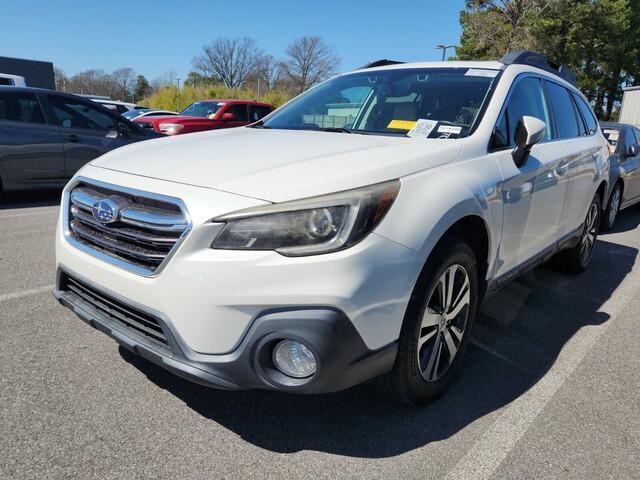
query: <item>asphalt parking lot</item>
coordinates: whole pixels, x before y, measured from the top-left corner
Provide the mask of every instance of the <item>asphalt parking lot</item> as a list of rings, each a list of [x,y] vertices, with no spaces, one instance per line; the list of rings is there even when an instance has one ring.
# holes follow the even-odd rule
[[[453,478],[606,478],[625,479],[640,478],[640,333],[638,327],[640,316],[640,208],[623,212],[614,231],[600,237],[590,272],[576,277],[560,275],[544,267],[527,274],[486,303],[477,322],[464,369],[454,386],[438,401],[421,409],[401,407],[381,398],[370,385],[326,396],[292,396],[256,391],[231,393],[211,390],[184,381],[127,352],[56,303],[51,294],[55,270],[53,242],[59,192],[34,192],[8,196],[0,204],[0,479],[91,478]]]

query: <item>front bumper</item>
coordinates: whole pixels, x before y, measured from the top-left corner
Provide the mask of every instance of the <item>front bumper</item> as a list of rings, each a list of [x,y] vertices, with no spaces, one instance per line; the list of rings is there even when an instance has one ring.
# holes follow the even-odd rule
[[[255,320],[238,348],[228,355],[205,355],[190,350],[173,330],[170,322],[159,313],[146,310],[117,295],[59,268],[53,294],[60,303],[71,310],[86,323],[108,335],[125,348],[173,373],[196,383],[219,389],[234,390],[257,388],[306,393],[323,393],[341,390],[387,372],[392,368],[397,350],[396,342],[374,351],[368,349],[351,322],[343,312],[328,308],[279,309],[265,312]],[[288,338],[303,341],[317,356],[317,373],[308,380],[295,380],[284,376],[275,369],[270,361],[272,349],[278,341]],[[121,319],[124,311],[141,312],[157,321],[166,339],[165,345],[133,328]],[[89,296],[80,296],[68,286],[79,279],[100,301],[88,300]]]

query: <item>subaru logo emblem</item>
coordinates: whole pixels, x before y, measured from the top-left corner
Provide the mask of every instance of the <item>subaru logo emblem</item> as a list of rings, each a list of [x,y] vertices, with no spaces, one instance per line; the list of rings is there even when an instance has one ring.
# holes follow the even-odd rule
[[[95,203],[92,208],[92,213],[95,219],[104,224],[112,223],[118,220],[119,208],[116,202],[110,198],[106,198]]]

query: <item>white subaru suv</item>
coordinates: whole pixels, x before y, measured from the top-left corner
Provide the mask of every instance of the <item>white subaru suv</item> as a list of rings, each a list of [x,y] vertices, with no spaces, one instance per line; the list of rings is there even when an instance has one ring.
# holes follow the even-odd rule
[[[515,276],[555,256],[555,264],[570,273],[585,270],[592,256],[608,177],[608,148],[594,115],[570,72],[531,52],[515,52],[496,62],[399,63],[384,60],[319,84],[252,126],[173,137],[134,144],[112,151],[84,167],[65,188],[56,239],[57,271],[56,298],[81,318],[142,357],[192,381],[221,389],[266,389],[306,393],[337,391],[376,377],[406,403],[420,403],[435,397],[450,383],[461,364],[479,302]]]

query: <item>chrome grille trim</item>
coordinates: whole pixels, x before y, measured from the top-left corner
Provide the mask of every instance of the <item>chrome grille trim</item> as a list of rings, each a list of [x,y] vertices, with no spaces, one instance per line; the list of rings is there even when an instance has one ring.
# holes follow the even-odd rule
[[[63,197],[63,216],[64,234],[67,242],[93,256],[139,275],[150,277],[158,274],[179,246],[191,229],[191,221],[184,203],[176,198],[137,190],[81,177],[77,177],[65,190]],[[110,224],[101,223],[93,217],[92,210],[94,204],[107,197],[116,198],[123,201],[125,205],[121,210],[117,222]]]

